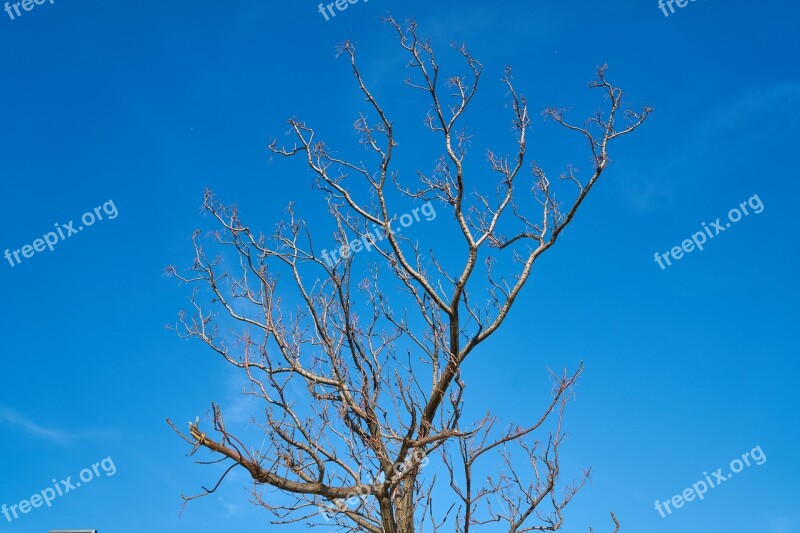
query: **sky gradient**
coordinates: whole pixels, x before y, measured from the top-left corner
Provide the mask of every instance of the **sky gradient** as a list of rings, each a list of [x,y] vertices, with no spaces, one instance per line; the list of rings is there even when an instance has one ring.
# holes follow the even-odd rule
[[[535,113],[549,106],[572,108],[577,120],[604,103],[586,88],[597,65],[608,63],[608,78],[624,89],[627,103],[656,109],[643,128],[614,146],[611,163],[564,237],[543,258],[501,332],[468,361],[466,376],[476,411],[492,410],[508,421],[535,412],[549,386],[547,369],[587,365],[566,418],[570,436],[564,456],[565,477],[592,466],[592,479],[568,509],[566,532],[612,531],[608,511],[616,512],[625,533],[800,532],[797,374],[798,264],[796,204],[800,188],[794,164],[800,101],[796,24],[800,8],[788,2],[695,1],[666,18],[654,1],[429,2],[360,1],[326,22],[314,2],[114,2],[54,0],[12,19],[0,10],[1,169],[0,252],[18,249],[111,200],[117,213],[14,265],[0,257],[2,306],[0,368],[0,504],[12,505],[111,456],[115,469],[10,523],[0,514],[0,532],[25,533],[60,528],[96,527],[100,533],[258,531],[304,531],[303,526],[271,527],[268,514],[248,503],[247,478],[236,472],[215,495],[181,508],[181,496],[215,483],[214,471],[184,456],[190,450],[164,423],[168,416],[180,424],[204,415],[215,400],[239,423],[256,407],[241,398],[238,377],[207,349],[166,329],[185,305],[190,289],[162,273],[167,265],[190,266],[192,231],[214,227],[199,210],[206,187],[239,208],[249,224],[268,232],[285,214],[290,201],[312,223],[325,225],[321,194],[311,189],[312,177],[298,162],[275,159],[266,147],[287,130],[286,120],[295,116],[317,126],[320,136],[353,149],[352,125],[363,105],[345,57],[336,58],[336,44],[350,38],[358,47],[365,75],[395,115],[418,127],[426,112],[401,90],[406,62],[391,31],[377,20],[389,11],[400,20],[413,15],[442,54],[451,41],[464,41],[485,67],[480,96],[472,113],[474,180],[481,180],[486,147],[508,147],[508,101],[500,79],[507,64]],[[663,519],[654,507],[759,445],[767,458]],[[529,152],[557,172],[569,162],[587,166],[586,147],[535,116]],[[655,259],[756,194],[764,210],[749,215],[663,271]],[[430,163],[412,135],[405,137],[407,173]],[[445,222],[441,216],[419,230],[435,234]]]

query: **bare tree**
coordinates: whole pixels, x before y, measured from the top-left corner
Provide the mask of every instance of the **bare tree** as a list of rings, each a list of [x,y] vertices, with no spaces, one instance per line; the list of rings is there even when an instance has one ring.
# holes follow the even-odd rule
[[[465,165],[470,137],[460,124],[477,91],[484,67],[462,46],[454,47],[466,65],[466,75],[444,78],[429,41],[421,38],[413,21],[405,27],[387,18],[410,62],[409,89],[423,92],[431,103],[424,125],[441,144],[442,152],[431,173],[419,171],[410,185],[391,164],[398,147],[393,122],[362,77],[353,43],[341,44],[340,52],[350,59],[354,78],[376,122],[363,113],[355,122],[356,133],[371,161],[348,160],[315,138],[314,130],[299,119],[289,119],[292,146],[271,145],[272,152],[288,158],[302,157],[327,201],[339,253],[320,252],[308,224],[289,207],[289,219],[269,236],[254,232],[242,221],[236,208],[222,204],[208,191],[203,206],[219,225],[211,240],[221,255],[207,255],[199,233],[194,234],[195,261],[188,274],[167,270],[195,288],[191,299],[192,313],[181,312],[178,329],[182,336],[197,338],[246,375],[251,385],[245,392],[265,403],[263,413],[251,421],[263,428],[263,442],[247,444],[227,429],[220,406],[212,404],[212,431],[191,423],[187,435],[168,422],[196,451],[202,449],[229,466],[215,486],[186,501],[213,493],[231,469],[242,466],[252,478],[255,502],[273,512],[275,523],[301,522],[376,533],[406,533],[447,528],[466,533],[485,523],[514,532],[560,530],[563,510],[587,479],[589,471],[572,484],[561,484],[559,454],[564,437],[563,412],[581,371],[552,373],[551,399],[538,418],[523,426],[503,426],[491,413],[477,420],[464,421],[465,384],[461,374],[468,357],[501,326],[531,274],[534,263],[561,236],[607,166],[610,142],[640,127],[651,110],[626,110],[621,90],[608,83],[604,65],[590,86],[603,94],[607,108],[577,126],[569,123],[561,109],[546,109],[544,116],[577,134],[589,148],[593,168],[585,180],[570,165],[553,182],[538,164],[526,162],[531,120],[525,98],[515,89],[509,68],[501,78],[510,99],[514,153],[505,157],[488,150],[486,167],[496,177],[491,193],[483,192],[477,179],[468,180]],[[392,228],[401,207],[423,204],[430,210],[438,207],[454,226],[448,240],[458,239],[462,257],[438,254]],[[436,460],[439,476],[426,464]]]

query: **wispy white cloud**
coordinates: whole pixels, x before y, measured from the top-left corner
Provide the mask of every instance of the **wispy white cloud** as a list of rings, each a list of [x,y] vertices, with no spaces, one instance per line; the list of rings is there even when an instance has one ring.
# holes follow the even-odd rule
[[[21,413],[11,408],[0,406],[0,426],[4,426],[19,430],[32,436],[53,442],[59,444],[67,444],[74,441],[106,436],[112,432],[106,431],[97,431],[93,430],[85,431],[70,431],[42,426]]]
[[[727,130],[738,130],[758,134],[763,132],[753,130],[752,125],[757,123],[756,119],[764,119],[781,108],[790,109],[793,102],[800,98],[800,83],[792,82],[782,82],[774,85],[748,90],[727,101],[722,102],[710,110],[702,122],[697,126],[697,137],[712,136]],[[779,113],[780,118],[790,118],[784,113]]]
[[[239,386],[233,390],[227,399],[224,411],[226,420],[235,423],[242,423],[249,422],[254,413],[257,412],[258,406],[253,397],[243,394],[243,387]]]
[[[800,525],[800,519],[797,517],[785,516],[778,516],[773,518],[770,524],[770,533],[792,533],[797,532]]]
[[[650,212],[671,203],[684,192],[686,180],[696,179],[697,162],[702,160],[714,151],[710,147],[726,144],[736,139],[770,136],[769,125],[778,117],[790,119],[785,110],[795,108],[800,97],[800,83],[786,82],[772,85],[746,89],[720,102],[708,110],[671,150],[672,155],[646,175],[634,176],[620,182],[621,191],[629,206],[637,212]],[[714,166],[735,165],[736,160],[717,161]]]

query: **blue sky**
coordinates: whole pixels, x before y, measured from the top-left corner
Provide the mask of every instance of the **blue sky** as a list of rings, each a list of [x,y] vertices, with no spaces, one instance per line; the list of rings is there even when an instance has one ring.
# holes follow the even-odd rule
[[[0,374],[0,503],[11,505],[110,456],[117,470],[9,523],[0,514],[0,531],[23,533],[58,528],[97,527],[101,533],[147,531],[268,531],[268,515],[247,503],[246,478],[237,473],[213,496],[180,510],[180,495],[214,483],[213,470],[194,464],[163,419],[194,420],[215,400],[239,421],[254,407],[240,399],[237,377],[201,345],[181,340],[165,327],[186,304],[189,289],[161,275],[167,264],[190,265],[192,231],[212,226],[200,213],[203,189],[210,187],[226,202],[236,202],[249,223],[269,232],[292,200],[314,224],[325,224],[311,177],[300,165],[272,158],[265,147],[286,130],[285,120],[295,115],[317,126],[322,137],[346,144],[362,101],[355,90],[345,57],[336,59],[335,44],[350,37],[360,49],[365,76],[399,116],[416,126],[425,112],[396,90],[406,73],[393,36],[376,18],[390,10],[398,19],[413,15],[439,48],[463,39],[486,67],[481,96],[470,117],[476,169],[488,146],[501,146],[508,122],[500,76],[508,64],[534,112],[549,106],[573,107],[577,117],[602,105],[585,87],[597,64],[609,63],[609,76],[633,106],[652,105],[656,112],[640,131],[616,144],[611,165],[562,240],[544,257],[501,333],[471,358],[466,370],[476,408],[512,420],[534,411],[548,385],[546,368],[587,366],[567,418],[570,435],[564,466],[571,474],[592,465],[593,479],[570,506],[565,532],[610,531],[607,512],[614,510],[626,532],[800,532],[798,434],[797,351],[793,333],[798,315],[796,198],[800,192],[794,163],[800,89],[795,26],[800,8],[787,2],[726,2],[699,0],[665,18],[655,1],[436,2],[375,0],[356,4],[326,23],[313,2],[196,1],[190,6],[143,0],[133,3],[55,0],[11,20],[0,10],[1,175],[0,251],[18,249],[110,199],[119,213],[14,266],[0,259],[2,304]],[[759,444],[768,458],[663,519],[652,503],[668,499]],[[664,271],[654,259],[755,194],[765,206]],[[569,161],[557,158],[564,145],[578,166],[587,161],[579,143],[536,118],[529,151],[557,171]]]

